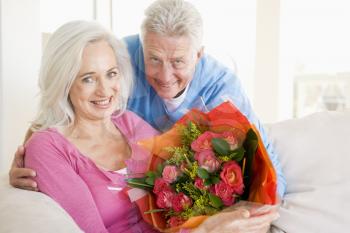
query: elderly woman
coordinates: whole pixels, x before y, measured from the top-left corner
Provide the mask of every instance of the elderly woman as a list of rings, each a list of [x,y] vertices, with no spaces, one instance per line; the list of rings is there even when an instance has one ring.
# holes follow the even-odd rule
[[[41,92],[40,109],[31,129],[35,132],[26,144],[25,166],[36,170],[37,174],[36,181],[42,192],[50,196],[62,206],[73,218],[84,232],[156,232],[142,220],[137,208],[130,202],[127,196],[117,190],[123,187],[123,183],[126,165],[131,162],[138,163],[146,160],[149,155],[135,144],[139,139],[157,134],[157,131],[131,112],[125,111],[129,94],[132,84],[131,68],[127,51],[120,41],[98,24],[90,22],[77,21],[63,25],[53,34],[48,43],[43,56],[39,81]]]
[[[43,56],[39,81],[41,92],[41,100],[38,114],[32,125],[33,134],[26,144],[25,166],[37,172],[36,181],[41,192],[46,193],[61,205],[72,217],[84,232],[157,232],[143,220],[136,206],[121,189],[125,186],[124,180],[126,173],[137,173],[144,170],[150,155],[137,145],[136,141],[156,135],[158,132],[135,114],[126,110],[127,102],[132,86],[132,73],[128,53],[122,43],[97,23],[81,21],[66,23],[56,31],[49,40]],[[275,211],[249,218],[249,212],[241,209],[212,217],[192,232],[223,232],[227,230],[231,232],[258,232],[265,229],[276,216]],[[128,164],[132,164],[136,170],[128,170]]]

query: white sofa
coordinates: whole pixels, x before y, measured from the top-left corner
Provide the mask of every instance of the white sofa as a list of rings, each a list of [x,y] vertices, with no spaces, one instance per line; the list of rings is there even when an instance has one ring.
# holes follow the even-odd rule
[[[269,136],[279,156],[288,185],[286,194],[280,209],[280,217],[274,224],[275,228],[271,232],[304,233],[331,233],[350,232],[350,112],[325,112],[314,114],[304,118],[285,121],[273,124],[268,127]],[[50,232],[81,232],[74,222],[59,205],[43,194],[15,189],[9,186],[7,174],[3,174],[0,178],[0,233],[25,232],[45,233]]]

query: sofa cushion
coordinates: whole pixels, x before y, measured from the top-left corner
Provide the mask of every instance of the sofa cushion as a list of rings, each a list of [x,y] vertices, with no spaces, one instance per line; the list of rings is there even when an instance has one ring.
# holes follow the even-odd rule
[[[1,220],[0,228],[0,232],[12,233],[27,232],[45,233],[52,232],[65,233],[70,232],[74,233],[78,232],[82,232],[71,217],[57,203],[47,196],[41,193],[22,190],[11,187],[8,183],[8,174],[0,174],[0,222]]]
[[[340,232],[348,232],[350,227],[350,201],[346,198],[350,198],[350,112],[321,112],[299,119],[290,120],[270,125],[268,132],[271,141],[279,157],[287,183],[287,192],[281,207],[281,217],[274,225],[289,233],[306,233],[315,232],[319,233]]]

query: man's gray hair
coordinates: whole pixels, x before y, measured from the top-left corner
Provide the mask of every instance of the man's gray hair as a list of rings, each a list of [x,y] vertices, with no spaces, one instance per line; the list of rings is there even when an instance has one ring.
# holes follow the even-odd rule
[[[71,87],[79,72],[81,66],[83,50],[88,44],[104,40],[110,45],[114,52],[120,73],[121,73],[120,85],[121,89],[118,98],[119,105],[117,110],[120,114],[124,112],[127,106],[127,101],[133,86],[133,74],[129,56],[125,45],[119,40],[108,30],[96,22],[92,21],[73,21],[65,24],[56,30],[50,38],[43,53],[39,77],[40,99],[39,111],[32,125],[32,130],[34,131],[54,126],[69,126],[74,122],[75,116],[73,107],[69,98],[69,94]]]
[[[145,11],[145,18],[142,24],[141,29],[141,37],[143,42],[144,38],[147,33],[154,33],[165,36],[188,36],[191,40],[196,49],[199,49],[202,45],[203,24],[201,16],[197,9],[190,3],[183,0],[157,0],[149,6]]]

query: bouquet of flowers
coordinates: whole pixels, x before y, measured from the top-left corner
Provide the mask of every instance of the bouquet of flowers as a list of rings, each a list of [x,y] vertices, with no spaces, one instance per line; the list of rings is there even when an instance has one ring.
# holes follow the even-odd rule
[[[153,155],[150,161],[149,168],[144,177],[136,178],[127,179],[129,186],[145,189],[150,192],[147,196],[137,201],[138,205],[142,212],[145,220],[161,231],[168,232],[173,232],[181,228],[192,228],[197,226],[209,216],[216,213],[240,200],[246,200],[266,204],[276,204],[276,175],[270,160],[261,140],[258,132],[238,110],[229,102],[225,102],[208,113],[203,113],[197,110],[193,109],[182,118],[167,132],[159,136],[140,142],[144,147],[149,149]]]

